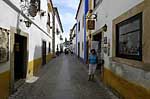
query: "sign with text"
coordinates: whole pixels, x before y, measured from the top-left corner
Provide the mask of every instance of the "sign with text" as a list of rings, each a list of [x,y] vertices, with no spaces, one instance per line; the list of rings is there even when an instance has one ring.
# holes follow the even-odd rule
[[[87,22],[87,26],[88,30],[94,30],[95,28],[95,20],[88,20]]]

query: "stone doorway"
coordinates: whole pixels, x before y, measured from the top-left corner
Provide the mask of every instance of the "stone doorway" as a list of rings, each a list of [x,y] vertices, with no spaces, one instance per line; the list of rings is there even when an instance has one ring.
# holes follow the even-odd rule
[[[44,66],[46,63],[46,41],[42,41],[42,65]]]
[[[14,27],[11,27],[10,30],[10,94],[14,93],[17,89],[19,87],[25,82],[27,74],[28,58],[28,53],[29,47],[28,49],[29,44],[28,46],[29,37],[28,33],[21,31],[21,30]]]
[[[27,68],[27,58],[26,60],[27,54],[27,38],[23,36],[16,34],[15,33],[15,37],[14,52],[14,76],[15,82],[20,81],[18,80],[26,78]]]

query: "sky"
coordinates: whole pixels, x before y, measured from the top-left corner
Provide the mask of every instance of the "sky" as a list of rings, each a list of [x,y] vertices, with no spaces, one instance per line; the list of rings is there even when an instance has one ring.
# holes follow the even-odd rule
[[[59,12],[63,27],[64,31],[64,35],[63,36],[67,37],[68,40],[69,37],[70,29],[72,28],[76,21],[75,22],[75,17],[79,3],[80,0],[52,0],[54,6],[57,7]]]

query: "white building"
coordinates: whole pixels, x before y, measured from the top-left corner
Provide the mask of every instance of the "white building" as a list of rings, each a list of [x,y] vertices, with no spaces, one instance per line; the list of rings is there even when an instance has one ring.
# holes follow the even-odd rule
[[[64,31],[63,30],[62,24],[60,18],[59,13],[57,8],[56,7],[54,8],[55,14],[55,51],[58,51],[56,50],[61,51],[61,46],[63,42],[63,40],[62,36]]]
[[[51,0],[1,0],[0,3],[0,14],[1,12],[0,21],[0,98],[8,97],[8,95],[12,93],[17,87],[18,80],[20,82],[24,81],[23,79],[27,78],[27,80],[28,80],[37,74],[40,68],[47,63],[51,59],[52,55],[52,37],[53,31],[52,31],[55,24],[53,24],[54,20],[53,19],[54,13],[53,5]],[[64,32],[60,23],[60,19],[56,18],[59,24],[58,27],[61,33]],[[28,11],[32,12],[29,15]],[[55,43],[59,45],[60,42]],[[37,3],[37,6],[33,5]]]
[[[77,55],[77,35],[76,37],[77,33],[77,24],[74,24],[73,28],[70,30],[70,38],[71,46],[70,44],[71,48],[71,51],[73,51],[73,53]]]
[[[104,83],[109,86],[121,95],[123,98],[128,99],[148,99],[150,96],[150,75],[149,77],[150,71],[149,72],[150,62],[150,55],[148,54],[150,49],[149,48],[149,44],[150,44],[148,40],[150,35],[149,34],[150,29],[148,28],[150,25],[150,18],[147,17],[150,15],[150,1],[148,0],[90,0],[90,8],[88,9],[92,10],[91,16],[96,14],[95,25],[95,30],[87,32],[91,32],[93,42],[94,41],[100,41],[101,56],[100,56],[104,61],[104,66],[103,75],[101,75],[101,79],[103,79]]]
[[[101,67],[101,75],[99,75],[103,82],[114,90],[117,94],[126,99],[149,99],[150,95],[150,75],[149,77],[150,71],[150,56],[149,52],[150,48],[149,46],[150,44],[149,40],[150,34],[149,36],[150,27],[149,29],[150,23],[150,17],[149,19],[150,11],[150,0],[80,0],[80,2],[77,13],[76,17],[78,30],[77,33],[77,40],[78,44],[76,44],[77,48],[78,48],[77,52],[80,57],[85,59],[85,51],[89,52],[93,45],[94,44],[98,44],[97,50],[97,54],[99,58],[99,65],[97,65]],[[84,17],[87,7],[88,4],[88,12],[85,19]],[[94,20],[95,24],[91,23],[89,25],[88,20]],[[86,40],[87,43],[85,43],[85,36]],[[86,29],[86,37],[85,35],[85,31]],[[97,41],[94,43],[91,41]],[[87,57],[89,54],[87,52]],[[85,23],[84,18],[86,21]]]
[[[76,34],[77,38],[77,51],[78,55],[77,53],[78,57],[81,57],[79,58],[84,59],[84,0],[80,0],[79,7],[78,5],[78,10],[76,15],[77,27],[77,36]]]

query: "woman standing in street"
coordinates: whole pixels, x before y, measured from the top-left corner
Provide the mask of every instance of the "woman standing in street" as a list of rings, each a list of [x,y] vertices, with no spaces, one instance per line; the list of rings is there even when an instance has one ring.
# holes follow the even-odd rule
[[[93,81],[94,80],[94,76],[97,65],[97,57],[95,49],[92,49],[89,57],[89,76],[88,81]]]

